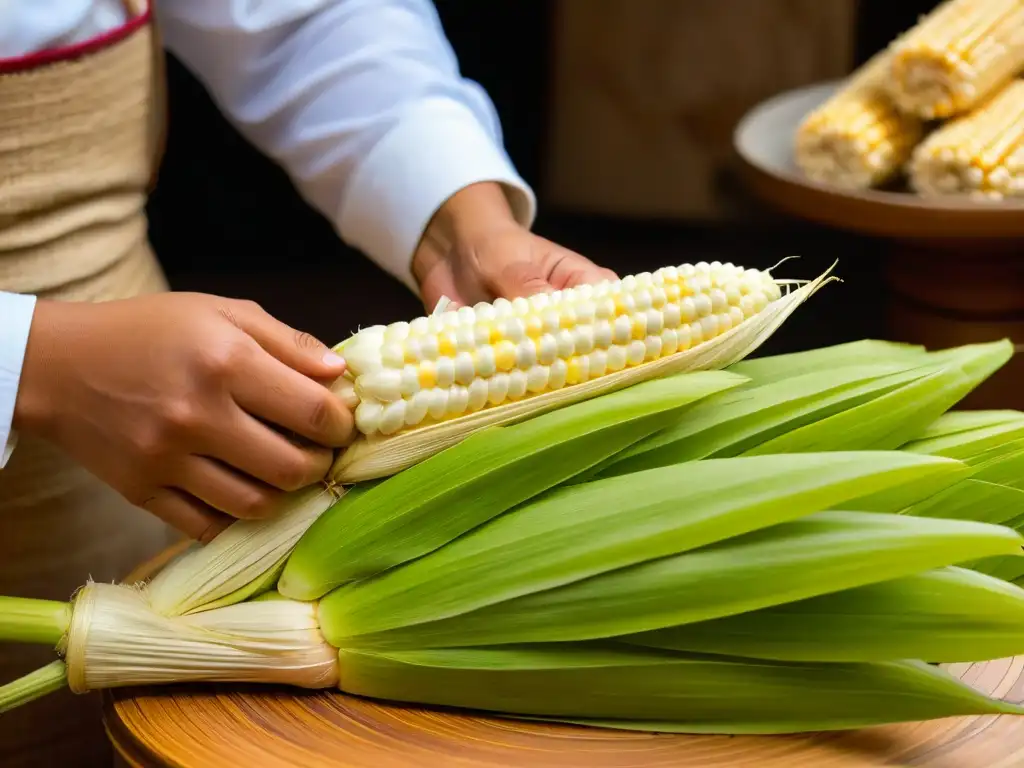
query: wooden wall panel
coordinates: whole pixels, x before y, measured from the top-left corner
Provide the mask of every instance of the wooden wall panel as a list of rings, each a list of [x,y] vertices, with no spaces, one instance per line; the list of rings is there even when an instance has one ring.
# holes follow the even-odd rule
[[[551,122],[547,151],[545,202],[563,209],[615,215],[720,218],[727,208],[714,186],[717,171],[730,154],[732,130],[747,109],[782,90],[844,75],[852,64],[856,0],[557,0]]]

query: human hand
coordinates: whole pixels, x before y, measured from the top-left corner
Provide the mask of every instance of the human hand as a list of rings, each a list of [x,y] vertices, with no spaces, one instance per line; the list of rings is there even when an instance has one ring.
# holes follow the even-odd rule
[[[127,499],[197,540],[208,541],[236,518],[260,518],[272,513],[281,494],[322,480],[331,466],[334,448],[346,445],[353,436],[353,415],[326,386],[344,372],[344,362],[319,341],[276,320],[253,303],[200,294],[172,293],[95,304],[39,301],[33,318],[15,410],[14,428],[51,441]]]
[[[514,219],[505,197],[498,185],[485,183],[470,186],[453,196],[442,208],[428,227],[413,259],[413,272],[419,284],[425,308],[430,312],[441,297],[446,296],[457,305],[470,305],[499,297],[512,298],[574,287],[581,284],[617,279],[615,272],[598,266],[583,256],[532,233]]]

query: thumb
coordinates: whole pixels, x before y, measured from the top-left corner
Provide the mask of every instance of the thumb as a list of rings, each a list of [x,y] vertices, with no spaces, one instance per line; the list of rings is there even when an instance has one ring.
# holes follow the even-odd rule
[[[261,309],[235,313],[236,324],[253,338],[264,350],[284,364],[299,372],[312,378],[332,381],[342,375],[346,369],[344,359],[311,334],[297,330],[279,321]]]

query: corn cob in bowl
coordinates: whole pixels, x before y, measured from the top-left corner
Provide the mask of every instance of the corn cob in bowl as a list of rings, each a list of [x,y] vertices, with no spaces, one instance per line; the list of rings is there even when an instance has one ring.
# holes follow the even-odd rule
[[[993,99],[977,110],[946,124],[931,134],[913,153],[909,166],[909,178],[914,191],[928,197],[955,196],[998,201],[1024,198],[1024,80],[1015,79],[998,92]]]
[[[891,55],[884,51],[864,65],[823,104],[808,115],[799,125],[795,136],[794,159],[797,166],[806,177],[816,182],[850,190],[864,190],[882,185],[899,173],[925,134],[925,120],[902,112],[896,106],[888,91]]]
[[[947,0],[891,45],[891,76],[888,81],[892,97],[901,111],[927,120],[944,119],[964,114],[984,103],[1024,69],[1024,4],[1019,0]]]

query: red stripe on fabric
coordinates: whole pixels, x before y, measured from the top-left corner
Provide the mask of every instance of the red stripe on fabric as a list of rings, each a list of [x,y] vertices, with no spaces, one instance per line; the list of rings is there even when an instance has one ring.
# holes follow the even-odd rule
[[[21,57],[0,58],[0,75],[26,71],[52,64],[76,59],[99,51],[117,44],[148,24],[151,18],[151,5],[144,13],[131,19],[123,25],[81,43],[31,53]]]

